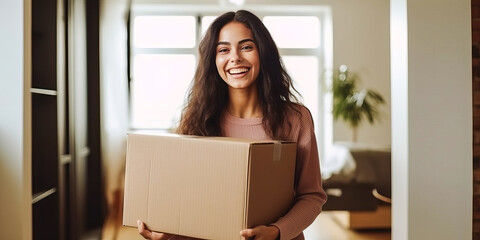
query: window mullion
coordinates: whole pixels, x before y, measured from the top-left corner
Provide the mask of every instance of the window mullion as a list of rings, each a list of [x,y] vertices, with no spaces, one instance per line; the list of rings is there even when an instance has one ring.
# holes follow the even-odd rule
[[[135,48],[134,50],[134,54],[194,54],[195,51],[194,48]]]

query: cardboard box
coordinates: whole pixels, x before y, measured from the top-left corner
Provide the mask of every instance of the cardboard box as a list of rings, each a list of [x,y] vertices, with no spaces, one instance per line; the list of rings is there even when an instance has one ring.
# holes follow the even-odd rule
[[[268,141],[214,137],[200,137],[176,135],[158,135],[128,134],[127,147],[125,181],[123,225],[137,227],[136,221],[141,218],[151,230],[205,239],[241,239],[239,232],[243,229],[274,222],[286,213],[291,206],[294,193],[294,174],[296,151],[296,144],[289,142]]]

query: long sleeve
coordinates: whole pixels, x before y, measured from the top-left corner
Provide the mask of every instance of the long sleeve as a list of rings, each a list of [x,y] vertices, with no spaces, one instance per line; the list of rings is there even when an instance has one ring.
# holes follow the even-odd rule
[[[295,199],[294,204],[288,213],[273,224],[277,226],[280,230],[280,239],[303,239],[303,230],[309,226],[316,218],[321,211],[323,205],[326,201],[326,195],[322,187],[319,158],[313,123],[310,113],[306,108],[301,107],[301,115],[300,119],[296,118],[291,119],[292,128],[289,135],[291,139],[297,141],[297,154],[295,174]]]

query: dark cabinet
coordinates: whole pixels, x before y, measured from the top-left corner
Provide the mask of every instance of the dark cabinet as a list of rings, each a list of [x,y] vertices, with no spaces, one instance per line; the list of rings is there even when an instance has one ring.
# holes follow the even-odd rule
[[[33,239],[80,239],[91,228],[101,227],[102,221],[101,196],[100,145],[99,141],[91,141],[95,145],[90,148],[88,139],[99,139],[99,96],[98,60],[87,63],[87,21],[86,0],[32,0],[32,80],[30,92],[31,96],[32,117],[32,219]],[[96,49],[90,59],[98,59],[98,33],[96,39],[92,38],[90,44]],[[98,21],[98,1],[89,1],[90,6],[95,6]],[[93,30],[98,32],[98,22]],[[92,223],[86,219],[95,219]],[[88,100],[92,95],[97,97]],[[94,114],[89,115],[93,110]]]
[[[33,239],[60,239],[60,205],[59,172],[58,127],[58,119],[57,64],[57,0],[32,0],[32,87],[31,92],[32,110],[32,219]]]

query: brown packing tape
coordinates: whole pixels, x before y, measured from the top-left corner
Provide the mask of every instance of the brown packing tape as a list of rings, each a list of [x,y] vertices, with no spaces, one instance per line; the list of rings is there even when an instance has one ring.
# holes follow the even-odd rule
[[[274,161],[279,161],[281,160],[282,146],[282,142],[278,141],[275,141],[274,143],[273,152],[274,150],[273,157],[273,161],[276,162]]]

